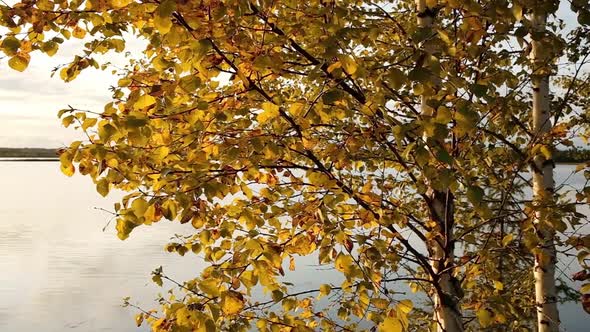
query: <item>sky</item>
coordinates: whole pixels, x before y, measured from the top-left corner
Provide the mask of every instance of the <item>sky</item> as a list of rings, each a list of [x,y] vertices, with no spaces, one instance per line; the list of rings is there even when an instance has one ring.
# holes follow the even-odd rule
[[[103,71],[92,68],[86,69],[72,82],[66,83],[59,78],[59,71],[51,78],[51,70],[57,66],[70,63],[78,50],[83,50],[83,41],[72,38],[61,45],[60,50],[53,57],[37,52],[32,53],[31,61],[27,69],[23,72],[17,72],[8,67],[6,58],[0,60],[0,147],[37,147],[54,148],[66,146],[73,140],[82,139],[81,133],[72,127],[68,128],[63,127],[56,113],[61,109],[67,108],[69,104],[74,108],[97,111],[101,111],[106,103],[110,102],[111,98],[109,87],[117,84],[119,77],[112,74],[110,69]],[[109,61],[117,65],[122,66],[127,62],[123,53],[112,53],[107,54]],[[141,52],[144,43],[136,39],[129,39],[128,49],[133,52]],[[100,64],[107,61],[107,56],[94,56]]]
[[[17,72],[9,68],[5,59],[0,61],[0,147],[61,147],[78,138],[80,134],[72,129],[63,128],[60,121],[57,117],[57,111],[70,105],[79,108],[100,110],[110,99],[108,87],[116,82],[116,77],[112,77],[109,72],[103,72],[95,70],[83,72],[77,79],[69,83],[64,83],[57,74],[51,79],[51,69],[58,65],[70,62],[76,45],[81,46],[80,41],[73,41],[65,45],[63,49],[51,58],[39,53],[33,53],[31,61],[26,71],[22,72]]]
[[[57,54],[52,57],[37,52],[32,54],[31,62],[25,72],[16,72],[8,67],[6,58],[0,60],[0,147],[36,147],[55,148],[67,146],[73,140],[83,139],[81,133],[71,128],[63,128],[56,114],[61,109],[66,108],[70,105],[76,108],[101,111],[104,105],[110,101],[109,87],[116,84],[118,77],[111,74],[110,70],[104,71],[89,69],[84,70],[73,82],[65,83],[60,79],[58,74],[51,78],[51,69],[59,65],[69,63],[78,50],[82,50],[82,41],[71,39],[63,44]],[[560,16],[565,18],[567,23],[576,18],[563,1]],[[108,61],[122,65],[125,61],[123,54],[108,53]],[[135,39],[128,38],[131,52],[141,52],[143,43]],[[97,57],[100,63],[101,58]]]

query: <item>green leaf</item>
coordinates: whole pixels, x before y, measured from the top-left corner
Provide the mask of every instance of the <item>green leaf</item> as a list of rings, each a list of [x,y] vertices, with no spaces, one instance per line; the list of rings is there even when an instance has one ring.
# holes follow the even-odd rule
[[[107,123],[103,125],[99,125],[98,134],[102,142],[108,142],[111,137],[117,132],[116,128],[110,124]]]
[[[0,45],[0,48],[8,55],[12,55],[16,54],[19,48],[20,48],[21,42],[16,38],[12,36],[9,36],[4,39]]]
[[[580,12],[578,14],[578,19],[577,17],[578,22],[582,25],[590,25],[590,10],[580,10]]]
[[[476,97],[484,97],[487,93],[488,87],[485,85],[478,84],[474,84],[471,86],[471,90]]]
[[[481,188],[477,186],[469,186],[467,190],[467,194],[466,194],[469,201],[475,206],[479,206],[481,203],[483,199],[484,195],[484,190]]]
[[[104,178],[103,178],[96,182],[96,189],[98,193],[104,197],[105,197],[108,195],[109,191],[109,185],[110,187],[108,180]]]
[[[271,294],[271,296],[274,302],[278,302],[282,300],[284,296],[283,292],[282,292],[279,290],[273,290]]]
[[[53,41],[49,41],[42,44],[41,50],[47,54],[47,55],[52,56],[56,54],[59,48],[59,44]]]
[[[165,0],[160,3],[160,4],[157,9],[157,12],[158,16],[163,17],[168,17],[172,15],[172,14],[176,9],[176,1],[174,0]]]
[[[447,164],[452,165],[453,161],[453,159],[451,155],[445,150],[443,149],[439,149],[436,155],[437,159]]]

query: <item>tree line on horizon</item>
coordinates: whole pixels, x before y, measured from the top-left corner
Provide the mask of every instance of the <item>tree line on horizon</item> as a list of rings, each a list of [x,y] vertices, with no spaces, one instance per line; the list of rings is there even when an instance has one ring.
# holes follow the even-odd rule
[[[0,158],[58,158],[60,149],[40,148],[4,148],[0,147]],[[583,163],[590,162],[590,149],[574,148],[572,149],[566,149],[556,150],[553,159],[555,163]]]

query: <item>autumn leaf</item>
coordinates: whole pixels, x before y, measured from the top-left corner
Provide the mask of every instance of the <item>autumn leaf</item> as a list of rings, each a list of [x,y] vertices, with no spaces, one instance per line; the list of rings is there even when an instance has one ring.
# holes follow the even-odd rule
[[[8,63],[11,68],[17,71],[22,72],[27,68],[30,60],[30,57],[27,55],[22,55],[18,54],[13,57],[9,59]]]
[[[262,124],[266,123],[280,115],[279,110],[280,108],[276,104],[268,102],[266,102],[262,104],[262,111],[257,117],[257,121]]]

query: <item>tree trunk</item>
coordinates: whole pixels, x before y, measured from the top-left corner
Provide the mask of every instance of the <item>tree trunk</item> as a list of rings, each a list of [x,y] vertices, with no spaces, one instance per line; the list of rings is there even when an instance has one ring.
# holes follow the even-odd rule
[[[559,320],[555,279],[556,250],[554,242],[555,231],[547,222],[547,214],[544,202],[549,202],[553,200],[554,185],[553,174],[553,163],[551,159],[551,147],[546,145],[547,149],[543,149],[545,154],[539,153],[534,157],[533,178],[533,200],[536,208],[534,223],[536,231],[539,237],[539,243],[535,249],[535,262],[534,271],[538,329],[539,332],[557,332],[559,327]],[[532,40],[531,58],[533,65],[532,85],[533,89],[533,131],[535,138],[543,140],[542,144],[546,144],[544,137],[551,129],[549,87],[549,74],[543,69],[547,65],[546,60],[541,51],[543,46],[541,42]],[[544,32],[546,24],[546,13],[534,13],[532,17],[532,28],[537,32]]]
[[[427,189],[426,197],[431,219],[435,221],[437,225],[436,236],[428,243],[430,259],[432,268],[437,277],[433,294],[434,308],[433,318],[437,326],[437,332],[459,332],[463,331],[462,317],[459,303],[462,295],[459,281],[453,276],[454,268],[454,244],[453,240],[454,210],[454,197],[449,189],[443,190],[436,190],[431,187]],[[426,0],[416,0],[418,26],[422,28],[428,28],[432,26],[435,14],[434,8],[429,8],[426,4]],[[421,103],[421,116],[426,117],[434,116],[434,111],[428,104],[428,96],[422,96]],[[440,79],[435,74],[432,79],[437,86]],[[429,55],[425,49],[427,64]],[[424,142],[428,141],[425,135]]]
[[[432,219],[436,221],[439,226],[438,233],[441,235],[434,238],[429,245],[433,272],[437,273],[438,279],[434,281],[437,286],[433,295],[434,305],[434,319],[437,325],[437,332],[460,332],[464,330],[460,305],[460,301],[463,296],[460,282],[453,276],[454,266],[454,246],[452,236],[452,231],[454,220],[454,209],[453,196],[448,189],[446,193],[435,191],[430,188],[427,193],[430,200],[430,214]]]

